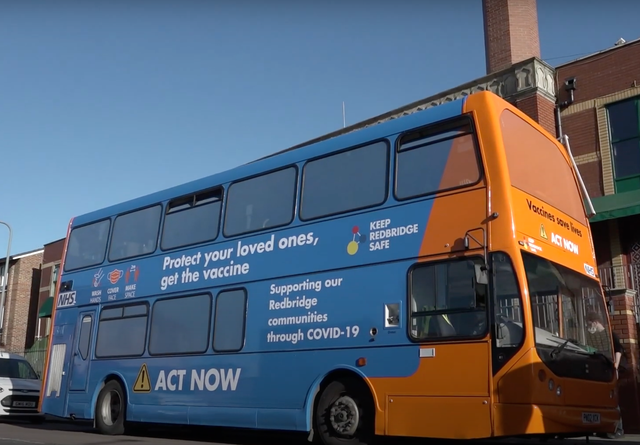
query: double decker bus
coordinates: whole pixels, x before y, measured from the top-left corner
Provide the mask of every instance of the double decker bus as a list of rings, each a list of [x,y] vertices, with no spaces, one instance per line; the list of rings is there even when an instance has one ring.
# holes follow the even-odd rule
[[[620,418],[610,325],[596,270],[594,251],[578,172],[566,148],[522,112],[492,93],[482,92],[400,118],[284,152],[221,173],[74,218],[69,225],[40,402],[42,413],[66,418],[91,419],[102,434],[120,434],[137,422],[202,425],[305,432],[326,445],[370,443],[377,435],[461,439],[520,436],[580,436],[613,433]]]

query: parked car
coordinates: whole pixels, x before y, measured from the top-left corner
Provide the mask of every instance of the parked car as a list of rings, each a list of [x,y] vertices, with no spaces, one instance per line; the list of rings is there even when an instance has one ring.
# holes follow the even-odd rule
[[[23,357],[15,354],[4,352],[0,352],[0,416],[10,416],[13,418],[25,418],[35,423],[40,423],[44,421],[44,416],[38,412],[38,404],[41,387],[41,380],[29,362]]]

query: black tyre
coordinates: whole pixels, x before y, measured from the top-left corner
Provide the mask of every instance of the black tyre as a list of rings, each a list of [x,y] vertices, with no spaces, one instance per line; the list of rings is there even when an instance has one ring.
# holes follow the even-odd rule
[[[317,403],[314,418],[314,429],[319,438],[324,445],[369,445],[373,443],[375,437],[374,432],[374,409],[372,397],[366,385],[357,379],[345,379],[331,382],[322,392]]]
[[[99,432],[106,435],[123,435],[125,430],[126,400],[123,389],[117,381],[111,380],[103,387],[98,396],[95,412],[95,420],[96,426]]]

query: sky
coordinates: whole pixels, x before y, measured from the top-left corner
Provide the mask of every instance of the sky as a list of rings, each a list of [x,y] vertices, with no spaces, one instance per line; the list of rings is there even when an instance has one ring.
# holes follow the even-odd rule
[[[486,75],[481,0],[316,1],[212,0],[95,0],[88,2],[61,0],[3,0],[0,6],[0,219],[13,227],[12,255],[32,250],[64,237],[71,217],[219,172],[341,128],[344,100],[347,126]],[[628,41],[639,38],[640,2],[633,0],[537,0],[542,58],[554,66],[612,46],[621,36]],[[0,258],[5,257],[8,230],[0,226]]]

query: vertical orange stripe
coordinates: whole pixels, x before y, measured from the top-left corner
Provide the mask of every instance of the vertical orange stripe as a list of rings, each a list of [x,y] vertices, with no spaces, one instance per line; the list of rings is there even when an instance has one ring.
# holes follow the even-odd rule
[[[466,184],[471,188],[462,188],[453,192],[441,192],[434,197],[432,207],[429,215],[420,250],[420,256],[464,250],[463,241],[466,231],[483,226],[487,216],[485,180],[482,165],[482,155],[473,142],[472,136],[463,136],[448,142],[451,146],[447,161],[442,174],[440,184],[441,189],[460,187]],[[480,183],[473,187],[469,186],[478,181],[478,177],[482,177]],[[481,236],[478,232],[474,232],[474,237]]]

